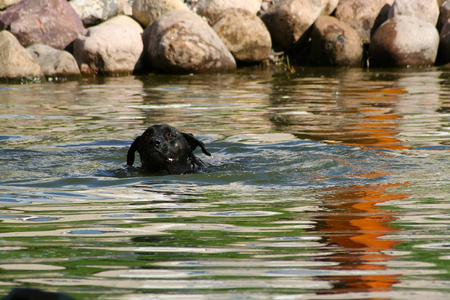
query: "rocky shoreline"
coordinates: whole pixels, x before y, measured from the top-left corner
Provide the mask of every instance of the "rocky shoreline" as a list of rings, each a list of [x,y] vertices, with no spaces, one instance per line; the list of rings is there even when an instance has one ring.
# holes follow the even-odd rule
[[[450,65],[450,0],[284,0],[274,1],[252,0],[192,0],[188,1],[174,0],[70,0],[10,0],[0,2],[0,67],[0,78],[30,78],[67,79],[85,76],[129,74],[168,73],[182,74],[189,73],[230,71],[242,65],[269,64],[273,56],[281,53],[293,64],[325,66],[362,67],[392,67]]]

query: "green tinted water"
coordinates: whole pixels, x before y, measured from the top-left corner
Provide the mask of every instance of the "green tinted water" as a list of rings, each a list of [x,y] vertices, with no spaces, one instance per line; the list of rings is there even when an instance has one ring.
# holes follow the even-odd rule
[[[230,74],[177,76],[117,77],[31,85],[0,85],[0,295],[5,295],[12,287],[26,286],[67,293],[77,299],[233,299],[237,298],[260,299],[448,299],[450,290],[449,194],[450,106],[450,73],[448,69],[361,70],[360,69],[300,69],[294,74],[268,69],[246,69]],[[198,156],[214,165],[207,172],[178,176],[143,176],[125,167],[126,152],[133,139],[151,124],[167,123],[202,139],[213,157]]]

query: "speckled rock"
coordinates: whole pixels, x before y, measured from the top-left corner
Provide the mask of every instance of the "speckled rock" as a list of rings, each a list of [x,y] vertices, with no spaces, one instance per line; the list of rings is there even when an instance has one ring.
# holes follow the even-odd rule
[[[223,13],[226,10],[232,8],[238,8],[246,10],[250,12],[251,14],[256,15],[261,8],[262,0],[244,0],[246,1],[240,0],[199,0],[196,4],[194,10],[199,14],[213,20]]]
[[[395,0],[389,11],[388,18],[391,18],[398,15],[406,15],[415,17],[421,19],[436,26],[439,15],[439,9],[438,4],[436,0]]]
[[[16,36],[20,43],[25,47],[35,44],[45,44],[57,49],[63,49],[73,42],[76,37],[80,34],[84,34],[85,29],[80,19],[76,13],[66,0],[22,0],[1,14],[0,19],[0,30],[7,29]]]
[[[63,76],[68,77],[81,75],[76,61],[72,54],[66,51],[62,50],[55,49],[51,47],[46,45],[35,44],[27,48],[27,50],[31,55],[39,64],[45,76],[55,77],[59,76]]]
[[[275,46],[280,47],[285,50],[292,50],[296,44],[300,44],[307,40],[307,34],[305,34],[310,27],[320,15],[323,7],[321,1],[299,0],[285,0],[277,3],[261,15],[261,18],[270,32],[272,40]]]
[[[146,28],[143,35],[144,45],[144,54],[148,68],[161,72],[168,73],[186,73],[209,72],[230,70],[236,68],[236,63],[233,57],[224,44],[210,26],[199,16],[189,10],[175,10],[161,16]]]
[[[180,9],[189,10],[189,8],[180,0],[136,0],[133,2],[132,9],[133,17],[145,28],[153,21],[157,19],[160,16],[166,13],[171,11]]]
[[[69,3],[73,8],[82,21],[85,26],[91,26],[96,25],[113,17],[118,14],[118,5],[117,0],[71,0]]]
[[[364,43],[369,43],[371,35],[372,29],[375,26],[381,25],[387,18],[387,14],[394,0],[347,0],[339,2],[336,8],[335,15],[337,19],[348,24],[357,31],[363,42]],[[378,23],[377,18],[383,18]]]
[[[329,16],[321,16],[315,21],[311,34],[311,43],[310,60],[313,64],[339,66],[360,66],[363,55],[363,46],[360,38],[356,31],[349,25],[340,21],[333,17]]]
[[[4,29],[3,31],[0,31],[0,78],[32,77],[37,77],[44,76],[40,66],[32,57],[28,52],[19,42],[14,35]]]
[[[221,39],[237,61],[248,63],[252,63],[261,61],[265,59],[269,56],[272,46],[270,34],[261,19],[252,13],[246,10],[233,8],[224,11],[221,15],[216,18],[215,23],[211,24],[213,29]]]
[[[439,39],[439,35],[435,27],[430,23],[414,17],[409,16],[399,15],[388,20],[379,27],[372,37],[370,42],[369,53],[371,58],[370,62],[370,66],[412,66],[431,65],[435,62],[438,49]]]
[[[109,74],[131,74],[135,70],[140,68],[140,59],[143,48],[143,44],[140,32],[133,25],[126,24],[105,23],[89,28],[87,35],[78,37],[74,43],[74,56],[78,63],[81,73],[86,75]]]

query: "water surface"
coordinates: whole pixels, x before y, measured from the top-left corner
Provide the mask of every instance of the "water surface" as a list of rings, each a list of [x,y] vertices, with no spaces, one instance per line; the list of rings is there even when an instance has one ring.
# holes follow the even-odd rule
[[[30,85],[0,85],[0,295],[5,295],[12,287],[26,286],[67,293],[76,299],[447,299],[450,292],[450,205],[449,201],[450,99],[450,73],[448,69],[375,69],[370,71],[355,69],[299,68],[295,74],[276,69],[249,68],[231,74],[94,78],[67,82],[52,82]],[[125,166],[127,150],[133,139],[152,124],[168,123],[203,140],[212,157],[198,156],[214,165],[205,172],[187,175],[143,176]]]

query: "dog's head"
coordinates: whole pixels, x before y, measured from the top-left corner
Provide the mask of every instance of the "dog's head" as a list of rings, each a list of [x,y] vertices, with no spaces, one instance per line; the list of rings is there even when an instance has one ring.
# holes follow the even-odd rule
[[[127,161],[127,165],[133,165],[136,151],[138,152],[141,160],[143,171],[151,173],[183,174],[193,171],[197,167],[201,167],[205,165],[200,159],[196,158],[193,152],[197,146],[201,148],[202,152],[209,156],[211,155],[206,149],[203,143],[197,139],[191,134],[180,132],[175,128],[164,124],[162,125],[154,125],[148,128],[141,136],[137,137],[128,150]]]

